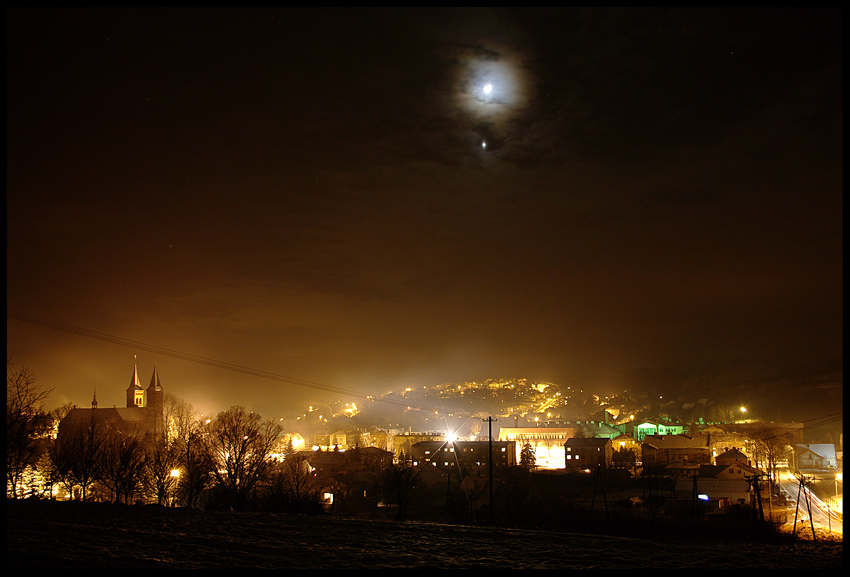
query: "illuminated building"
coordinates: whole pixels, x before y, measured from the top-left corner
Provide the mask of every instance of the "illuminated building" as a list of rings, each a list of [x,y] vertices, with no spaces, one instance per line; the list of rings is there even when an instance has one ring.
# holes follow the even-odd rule
[[[814,474],[818,472],[831,471],[836,470],[838,466],[837,464],[836,453],[834,444],[797,444],[794,448],[794,453],[795,463],[798,471],[803,471]]]
[[[575,437],[576,427],[500,427],[498,441],[514,441],[518,453],[515,457],[518,462],[520,458],[519,453],[524,445],[530,444],[534,450],[535,456],[535,464],[537,468],[551,469],[563,467],[564,459],[564,443],[569,439]]]
[[[133,375],[129,386],[126,390],[126,407],[99,408],[95,394],[92,401],[92,407],[88,409],[74,407],[59,423],[57,439],[59,443],[72,432],[98,427],[104,430],[114,429],[127,434],[148,435],[160,438],[164,433],[164,392],[155,366],[149,386],[145,390],[140,383],[137,367],[134,363]]]

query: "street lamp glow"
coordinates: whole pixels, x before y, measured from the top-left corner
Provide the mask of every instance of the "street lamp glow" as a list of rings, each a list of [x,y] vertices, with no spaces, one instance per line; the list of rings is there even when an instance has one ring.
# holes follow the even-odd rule
[[[446,442],[449,443],[454,443],[457,439],[456,435],[454,433],[448,432],[446,434]]]

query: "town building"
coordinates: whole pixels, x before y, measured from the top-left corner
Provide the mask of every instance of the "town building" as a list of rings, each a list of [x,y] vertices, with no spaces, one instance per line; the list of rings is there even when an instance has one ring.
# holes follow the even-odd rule
[[[638,422],[630,421],[626,421],[615,426],[623,432],[632,435],[638,442],[642,442],[646,436],[680,435],[684,433],[684,425],[679,423],[648,421],[642,421]]]
[[[576,438],[570,439],[564,443],[565,461],[565,469],[569,471],[580,470],[595,470],[600,467],[606,469],[611,467],[613,460],[613,452],[611,438]]]
[[[838,466],[834,444],[797,444],[794,448],[794,454],[795,464],[798,471],[812,473],[837,470]]]
[[[702,465],[698,466],[696,475],[689,477],[681,476],[676,478],[674,493],[676,500],[685,501],[699,500],[714,503],[716,508],[722,508],[734,504],[752,505],[755,494],[754,487],[754,482],[760,482],[760,490],[764,496],[767,490],[766,483],[758,480],[765,476],[764,472],[740,461],[724,465]]]
[[[422,432],[406,432],[393,436],[392,445],[395,450],[395,455],[397,460],[404,459],[406,460],[411,458],[413,445],[422,442],[445,442],[446,433]]]
[[[500,427],[498,441],[514,441],[517,453],[515,459],[519,463],[521,450],[527,444],[531,445],[535,454],[535,464],[537,468],[552,469],[563,467],[564,459],[564,443],[569,439],[575,437],[576,427]]]
[[[512,441],[493,441],[425,441],[414,443],[411,447],[411,457],[414,466],[433,467],[440,469],[447,469],[460,468],[471,474],[482,474],[487,471],[489,467],[491,450],[494,470],[515,466],[517,462],[516,453],[516,443]]]
[[[674,473],[673,468],[688,469],[704,464],[710,464],[711,460],[710,439],[708,435],[695,434],[693,435],[646,435],[641,446],[642,462],[645,469],[665,469],[669,472]]]
[[[717,466],[726,466],[739,463],[749,465],[751,464],[749,457],[736,447],[733,447],[716,456],[714,460]]]

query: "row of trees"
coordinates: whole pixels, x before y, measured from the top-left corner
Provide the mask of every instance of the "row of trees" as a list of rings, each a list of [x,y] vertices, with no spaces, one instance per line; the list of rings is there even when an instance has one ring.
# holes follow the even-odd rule
[[[188,403],[167,395],[165,405],[166,435],[156,437],[94,419],[69,426],[56,438],[51,434],[55,426],[72,408],[69,404],[48,414],[43,405],[52,390],[38,385],[33,374],[25,368],[15,368],[7,361],[7,496],[14,499],[28,496],[53,498],[55,488],[61,488],[75,500],[106,500],[128,504],[138,502],[242,510],[264,503],[283,509],[297,507],[304,510],[304,501],[317,506],[322,495],[306,460],[295,453],[291,443],[283,445],[282,460],[275,454],[282,432],[280,425],[242,407],[233,407],[209,420],[198,415]]]

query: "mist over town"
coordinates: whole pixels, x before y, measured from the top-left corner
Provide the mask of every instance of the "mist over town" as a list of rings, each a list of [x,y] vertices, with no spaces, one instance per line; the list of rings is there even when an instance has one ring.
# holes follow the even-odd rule
[[[834,569],[843,566],[843,11],[841,7],[267,8],[7,8],[7,567],[17,570],[212,568],[525,568]]]

